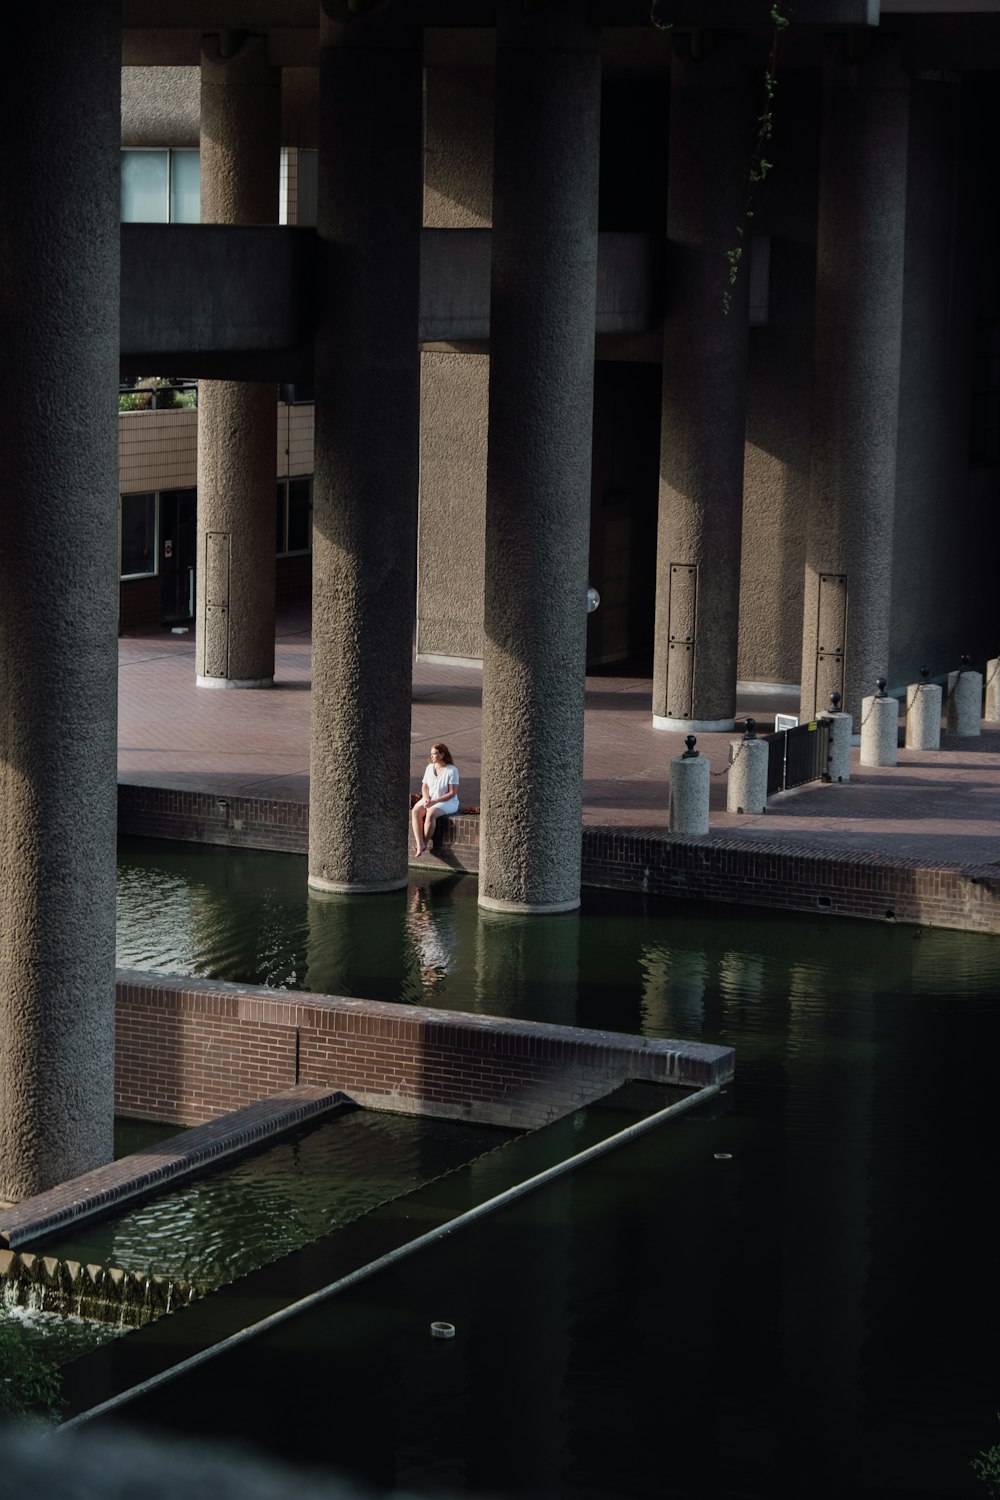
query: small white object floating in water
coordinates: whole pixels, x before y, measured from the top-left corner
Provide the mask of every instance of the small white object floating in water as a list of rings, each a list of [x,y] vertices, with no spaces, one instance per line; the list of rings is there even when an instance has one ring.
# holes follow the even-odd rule
[[[732,1153],[726,1152],[716,1152],[714,1155],[714,1159],[721,1161],[732,1159]]]
[[[450,1339],[455,1337],[455,1326],[449,1322],[441,1321],[433,1321],[430,1325],[430,1330],[432,1337],[439,1339]]]

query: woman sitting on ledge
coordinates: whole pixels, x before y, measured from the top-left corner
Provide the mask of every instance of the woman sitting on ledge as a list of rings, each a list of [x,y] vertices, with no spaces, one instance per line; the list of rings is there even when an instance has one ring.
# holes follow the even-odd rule
[[[458,788],[459,784],[459,772],[452,759],[447,744],[435,742],[431,749],[431,759],[424,772],[421,798],[413,807],[411,817],[414,839],[414,851],[417,858],[424,853],[432,837],[437,818],[442,815],[452,815],[458,812],[459,806]]]

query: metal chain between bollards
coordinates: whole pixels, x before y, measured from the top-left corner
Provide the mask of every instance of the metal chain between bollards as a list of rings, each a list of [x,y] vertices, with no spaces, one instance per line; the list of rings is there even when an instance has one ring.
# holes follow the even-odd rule
[[[864,728],[866,724],[875,710],[875,703],[880,700],[884,700],[888,696],[886,692],[887,679],[879,678],[876,685],[878,690],[876,694],[872,697],[869,709],[859,727],[859,731]]]
[[[721,770],[709,773],[712,778],[727,775],[738,761],[746,743],[757,738],[755,731],[756,721],[750,717],[744,721],[747,727],[736,753],[731,760]]]
[[[943,706],[947,705],[949,699],[953,697],[959,681],[964,672],[968,667],[971,659],[967,654],[960,657],[960,667],[955,676],[954,683],[950,683],[950,677],[946,682],[943,690],[942,703]]]

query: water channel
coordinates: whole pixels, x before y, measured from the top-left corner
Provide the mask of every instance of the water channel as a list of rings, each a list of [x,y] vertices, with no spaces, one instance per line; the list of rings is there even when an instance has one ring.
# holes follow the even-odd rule
[[[988,937],[588,892],[579,915],[523,919],[479,913],[472,878],[417,876],[406,893],[357,899],[309,897],[302,859],[131,841],[121,849],[118,958],[121,965],[725,1043],[737,1050],[737,1081],[718,1106],[692,1113],[440,1243],[122,1411],[126,1421],[253,1440],[287,1458],[328,1466],[379,1490],[604,1500],[716,1496],[975,1496],[969,1460],[1000,1437],[995,1231],[989,1229],[997,1141],[995,1063],[1000,1035],[1000,943]],[[447,1176],[409,1201],[410,1230],[487,1196],[540,1151],[569,1151],[584,1122],[565,1122],[562,1142],[523,1139]],[[186,1310],[120,1342],[180,1337]],[[363,1220],[376,1252],[389,1234],[390,1208]],[[248,1390],[267,1388],[267,1420],[247,1422]],[[454,1321],[459,1335],[446,1345],[427,1337],[430,1318]]]

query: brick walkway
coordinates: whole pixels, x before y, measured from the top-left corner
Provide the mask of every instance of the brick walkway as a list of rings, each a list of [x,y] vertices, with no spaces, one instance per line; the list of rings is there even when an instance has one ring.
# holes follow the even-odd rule
[[[134,784],[308,801],[311,644],[308,613],[285,612],[279,620],[275,690],[267,692],[196,689],[193,634],[128,637],[120,639],[119,780]],[[969,740],[944,735],[940,752],[900,751],[897,768],[861,768],[855,748],[849,785],[816,784],[772,798],[765,817],[726,813],[726,777],[717,773],[711,780],[712,833],[826,850],[962,864],[982,864],[1000,860],[1000,724]],[[665,830],[670,758],[684,751],[683,736],[652,729],[650,680],[604,673],[587,678],[583,820],[587,825]],[[415,791],[433,738],[445,739],[461,769],[463,802],[478,805],[480,786],[481,675],[478,669],[418,664],[414,672],[411,772]],[[775,711],[797,712],[797,698],[744,694],[737,713],[754,715],[763,730],[772,728]],[[706,734],[698,737],[698,749],[710,757],[713,772],[722,772],[728,761],[730,734]]]

